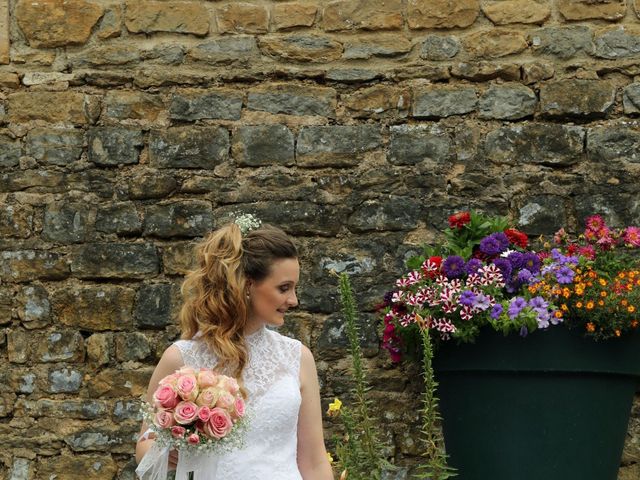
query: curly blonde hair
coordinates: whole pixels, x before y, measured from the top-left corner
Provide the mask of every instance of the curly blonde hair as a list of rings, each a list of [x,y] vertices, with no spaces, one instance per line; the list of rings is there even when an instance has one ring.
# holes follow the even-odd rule
[[[297,250],[291,238],[279,228],[265,225],[243,236],[237,224],[231,223],[213,232],[195,247],[197,267],[187,274],[181,288],[184,301],[179,316],[183,339],[192,339],[198,333],[218,357],[219,365],[223,365],[241,381],[243,371],[248,359],[248,352],[243,333],[248,320],[250,305],[247,295],[247,280],[259,282],[268,276],[273,262],[280,259],[298,258]]]

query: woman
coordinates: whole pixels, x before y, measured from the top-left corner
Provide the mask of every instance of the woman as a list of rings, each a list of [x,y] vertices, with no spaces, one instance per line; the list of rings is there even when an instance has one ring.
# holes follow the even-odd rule
[[[318,380],[312,353],[298,341],[269,330],[266,326],[282,326],[287,310],[298,305],[295,291],[299,278],[299,266],[296,249],[290,238],[280,229],[266,225],[243,235],[238,225],[234,223],[213,232],[196,249],[198,267],[187,276],[181,289],[186,300],[180,314],[182,337],[164,352],[151,378],[147,395],[149,402],[160,380],[183,366],[212,368],[240,379],[251,416],[243,449],[219,456],[216,478],[250,480],[327,480],[333,477],[324,445]],[[153,445],[154,439],[143,433],[136,445],[136,459],[138,464]],[[179,458],[176,451],[169,455],[169,469],[175,469]],[[141,432],[148,432],[144,424]]]

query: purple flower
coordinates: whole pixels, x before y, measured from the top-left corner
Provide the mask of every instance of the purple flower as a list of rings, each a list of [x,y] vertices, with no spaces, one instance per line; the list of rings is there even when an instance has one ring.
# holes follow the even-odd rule
[[[521,284],[528,283],[531,279],[533,275],[532,274],[527,268],[520,270],[517,275],[517,279]]]
[[[512,270],[517,270],[523,267],[524,263],[524,255],[520,252],[515,251],[510,253],[507,257],[507,258],[511,264],[512,268]]]
[[[487,310],[491,305],[491,304],[490,300],[488,296],[482,294],[478,294],[475,299],[473,305],[475,308],[481,311]]]
[[[526,325],[523,325],[520,330],[519,335],[524,338],[525,337],[528,335],[528,329]]]
[[[532,252],[527,252],[523,254],[523,267],[530,271],[533,274],[539,273],[541,264],[540,260],[536,254]]]
[[[497,232],[486,237],[481,240],[480,245],[480,251],[485,254],[490,256],[499,254],[503,252],[508,249],[509,244],[509,240],[505,234],[501,232]]]
[[[467,306],[471,306],[473,305],[475,300],[476,300],[476,294],[470,290],[466,290],[461,293],[461,294],[459,298],[459,302],[463,305]]]
[[[500,271],[504,279],[508,279],[511,277],[512,269],[511,263],[508,259],[504,258],[496,258],[492,262]]]
[[[502,313],[503,311],[503,307],[500,303],[493,305],[490,316],[494,319],[498,319]]]
[[[545,309],[543,310],[536,310],[538,327],[542,329],[545,329],[549,327],[550,313]]]
[[[575,272],[566,266],[561,266],[556,272],[556,278],[559,284],[567,284],[572,282],[575,275]]]
[[[540,296],[536,296],[529,300],[528,305],[536,311],[540,309],[545,310],[545,312],[548,307],[548,303],[544,298]]]
[[[513,319],[527,306],[527,302],[524,298],[520,297],[515,297],[511,302],[508,309],[508,314],[511,319]]]
[[[461,277],[464,273],[464,267],[465,263],[463,258],[457,255],[453,255],[446,258],[442,264],[442,270],[447,277],[448,278],[457,278]]]
[[[478,271],[483,265],[482,261],[479,260],[479,259],[473,258],[469,260],[465,266],[465,272],[469,275],[473,274],[478,272]]]

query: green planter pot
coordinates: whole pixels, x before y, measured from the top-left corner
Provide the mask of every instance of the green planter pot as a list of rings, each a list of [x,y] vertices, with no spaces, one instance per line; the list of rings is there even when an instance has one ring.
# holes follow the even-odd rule
[[[632,403],[640,377],[640,334],[597,343],[584,337],[561,326],[546,331],[537,331],[525,338],[513,335],[507,337],[492,331],[483,331],[475,344],[445,344],[436,353],[434,361],[446,448],[451,465],[458,469],[458,480],[616,480]]]

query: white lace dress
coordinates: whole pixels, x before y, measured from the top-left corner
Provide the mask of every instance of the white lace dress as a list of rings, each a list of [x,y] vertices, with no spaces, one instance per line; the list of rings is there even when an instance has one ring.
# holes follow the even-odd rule
[[[243,373],[244,385],[248,392],[247,411],[251,417],[245,437],[245,445],[243,449],[223,454],[217,462],[216,479],[253,480],[302,480],[297,464],[297,423],[301,400],[299,378],[301,347],[300,342],[263,327],[246,337],[249,353],[249,359]],[[217,363],[215,355],[209,350],[204,342],[194,339],[174,342],[182,354],[184,365],[196,368],[215,368]]]

